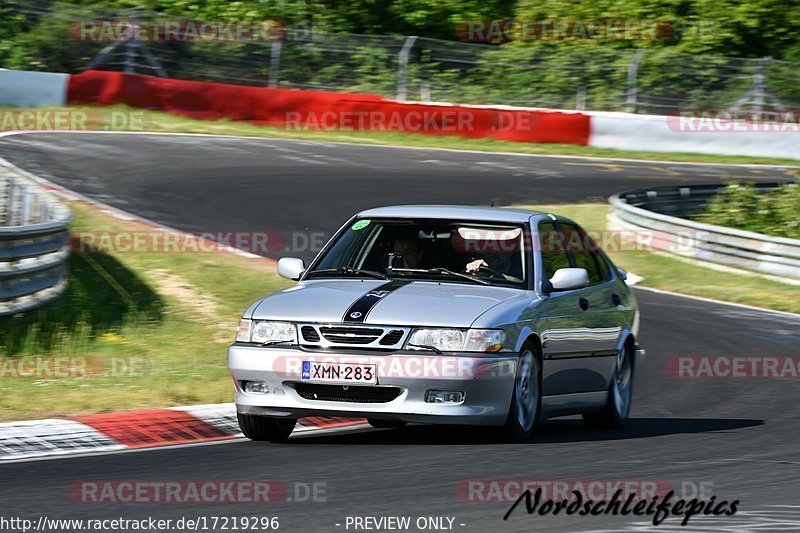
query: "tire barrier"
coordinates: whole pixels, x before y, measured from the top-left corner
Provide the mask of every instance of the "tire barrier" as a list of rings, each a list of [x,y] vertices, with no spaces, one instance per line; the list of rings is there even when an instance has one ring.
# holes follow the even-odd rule
[[[70,210],[51,193],[29,179],[12,165],[0,159],[0,317],[30,310],[54,299],[63,293],[67,285],[67,262],[69,251],[69,233],[67,228],[72,219]]]

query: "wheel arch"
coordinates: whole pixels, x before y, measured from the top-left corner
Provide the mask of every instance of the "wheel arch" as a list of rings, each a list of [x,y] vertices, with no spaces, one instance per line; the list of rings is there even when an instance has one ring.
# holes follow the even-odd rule
[[[619,344],[618,350],[626,347],[629,351],[629,355],[631,358],[632,370],[635,372],[639,362],[637,359],[637,350],[638,342],[634,333],[630,331],[628,331],[620,337],[624,340]]]
[[[542,341],[538,333],[529,328],[524,328],[520,333],[518,340],[516,349],[517,353],[521,353],[523,347],[530,344],[535,347],[537,357],[538,357],[541,369],[544,357]]]

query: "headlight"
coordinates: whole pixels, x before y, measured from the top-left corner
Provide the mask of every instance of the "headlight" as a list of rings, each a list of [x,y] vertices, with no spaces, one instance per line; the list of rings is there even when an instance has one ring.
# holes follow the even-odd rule
[[[505,340],[505,333],[501,330],[484,330],[472,329],[468,330],[448,329],[440,329],[420,329],[414,330],[409,339],[408,344],[410,349],[422,349],[417,346],[431,346],[440,350],[457,352],[461,351],[478,352],[495,352],[501,349]]]
[[[443,351],[459,351],[463,350],[466,337],[464,331],[453,329],[418,329],[413,332],[409,339],[408,343],[418,346],[431,346]],[[416,348],[414,345],[410,348]]]
[[[278,342],[297,343],[296,327],[293,323],[273,321],[253,321],[246,319],[242,319],[237,329],[236,342],[249,342],[261,344],[271,342]]]
[[[265,321],[254,321],[252,328],[251,342],[256,343],[277,342],[275,341],[297,343],[296,328],[294,324],[285,322]]]

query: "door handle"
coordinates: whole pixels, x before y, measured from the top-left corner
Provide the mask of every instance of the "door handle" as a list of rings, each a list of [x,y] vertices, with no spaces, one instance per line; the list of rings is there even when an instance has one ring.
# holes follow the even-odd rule
[[[613,305],[617,306],[621,304],[621,298],[616,294],[612,294],[612,297],[611,297]]]
[[[587,310],[589,306],[589,302],[588,300],[584,298],[580,298],[579,301],[579,305],[583,311]]]

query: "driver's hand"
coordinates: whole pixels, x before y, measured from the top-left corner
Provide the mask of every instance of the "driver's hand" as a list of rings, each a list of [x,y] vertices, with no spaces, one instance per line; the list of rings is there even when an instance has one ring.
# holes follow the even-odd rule
[[[482,259],[478,259],[471,262],[466,265],[466,272],[477,272],[482,267],[488,267],[488,264]]]

